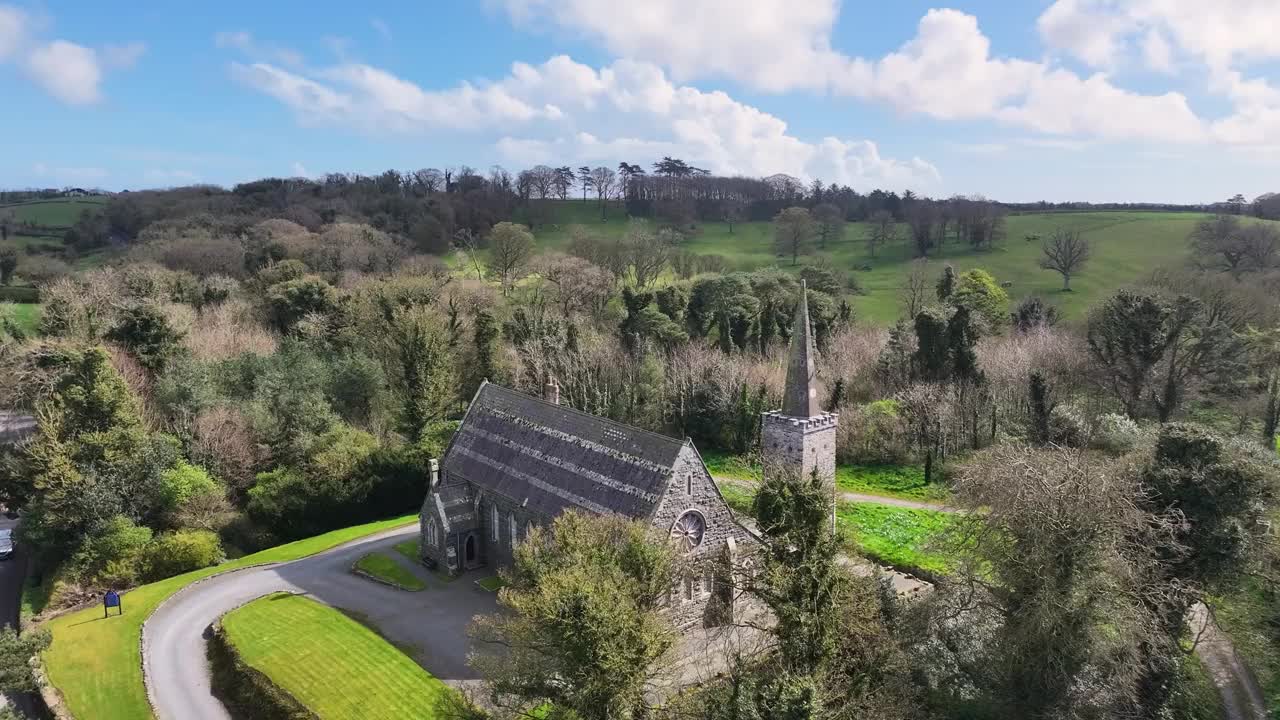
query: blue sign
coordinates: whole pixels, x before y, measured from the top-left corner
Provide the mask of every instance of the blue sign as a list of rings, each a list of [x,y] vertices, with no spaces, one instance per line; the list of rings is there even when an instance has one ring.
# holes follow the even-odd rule
[[[116,591],[112,590],[106,593],[104,599],[104,605],[107,607],[117,607],[121,604],[119,595]]]

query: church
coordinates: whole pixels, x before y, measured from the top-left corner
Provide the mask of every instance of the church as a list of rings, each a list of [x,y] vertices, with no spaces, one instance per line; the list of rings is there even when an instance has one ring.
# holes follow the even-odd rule
[[[667,607],[677,627],[715,624],[733,616],[732,594],[725,581],[759,541],[734,518],[693,443],[614,422],[560,405],[558,385],[550,381],[539,398],[486,382],[481,385],[440,462],[432,461],[430,487],[420,515],[421,553],[424,563],[454,575],[481,568],[495,569],[511,563],[514,550],[534,527],[545,526],[565,510],[617,515],[652,524],[685,554],[685,575],[669,594]],[[765,413],[761,427],[766,474],[788,466],[834,480],[836,415],[820,411],[815,375],[814,346],[804,290],[796,314],[782,410]]]

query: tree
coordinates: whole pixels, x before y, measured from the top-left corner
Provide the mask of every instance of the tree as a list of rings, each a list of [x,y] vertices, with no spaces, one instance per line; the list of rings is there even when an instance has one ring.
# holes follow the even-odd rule
[[[595,190],[601,213],[601,220],[607,220],[606,214],[608,202],[616,192],[618,185],[618,175],[608,167],[600,166],[591,171],[591,185]]]
[[[7,285],[11,284],[14,274],[18,266],[19,259],[18,254],[15,248],[7,245],[0,248],[0,285]]]
[[[954,306],[967,308],[976,319],[980,319],[986,332],[997,332],[1008,320],[1008,295],[1005,291],[987,271],[980,269],[972,269],[961,274],[956,281],[954,291],[949,297],[947,301]]]
[[[823,203],[814,207],[810,212],[815,225],[819,248],[825,251],[830,243],[842,241],[845,231],[845,222],[844,211],[839,207],[831,203]]]
[[[791,255],[793,265],[798,264],[798,256],[807,252],[813,235],[814,225],[813,221],[808,210],[801,207],[790,207],[780,212],[774,219],[775,231],[775,248],[778,255]]]
[[[298,323],[309,315],[314,314],[323,316],[330,313],[336,308],[339,296],[338,291],[322,278],[316,275],[308,275],[300,278],[274,284],[267,289],[266,303],[269,318],[273,326],[280,332],[291,332]]]
[[[1156,369],[1168,349],[1182,331],[1187,320],[1175,314],[1175,308],[1160,295],[1121,290],[1090,314],[1087,330],[1087,344],[1091,357],[1102,369],[1106,385],[1113,395],[1124,407],[1130,418],[1138,419],[1141,414],[1143,395],[1150,383]]]
[[[135,356],[143,366],[155,374],[161,372],[169,361],[180,351],[183,334],[174,328],[159,307],[152,303],[140,303],[123,310],[116,324],[107,334],[107,338],[121,344]]]
[[[1029,375],[1029,395],[1031,418],[1031,439],[1034,444],[1041,445],[1046,444],[1050,438],[1050,419],[1052,412],[1052,404],[1050,400],[1049,385],[1044,373],[1036,369]]]
[[[914,199],[908,203],[904,202],[906,210],[906,219],[911,237],[914,244],[917,257],[925,257],[934,244],[934,229],[937,218],[937,209],[934,203],[928,200]]]
[[[647,717],[646,684],[655,676],[660,659],[674,646],[677,636],[660,607],[679,574],[672,546],[654,537],[648,525],[618,517],[591,516],[571,511],[557,517],[549,529],[533,528],[515,550],[513,566],[501,572],[507,586],[499,593],[500,612],[478,618],[471,632],[480,642],[500,646],[501,652],[472,655],[471,662],[482,675],[494,703],[517,712],[528,712],[547,703],[582,720],[629,720]]]
[[[871,257],[876,257],[879,249],[887,245],[897,242],[899,238],[898,225],[892,214],[886,210],[878,210],[869,217],[869,232],[866,238],[867,249]]]
[[[1042,246],[1043,256],[1040,263],[1041,268],[1058,272],[1063,278],[1063,292],[1071,292],[1070,281],[1072,275],[1080,271],[1091,256],[1091,245],[1079,231],[1057,229]]]
[[[577,173],[577,177],[578,181],[581,185],[583,193],[583,202],[587,202],[587,194],[592,185],[592,172],[589,166],[584,165],[579,167]]]
[[[1221,214],[1200,221],[1190,235],[1189,240],[1194,258],[1203,269],[1221,269],[1237,276],[1243,271],[1246,255],[1241,238],[1241,223],[1239,217],[1232,215]]]
[[[1056,307],[1046,303],[1038,296],[1029,296],[1020,301],[1010,316],[1011,323],[1015,331],[1021,333],[1028,333],[1054,326],[1058,322],[1059,314]]]
[[[1276,441],[1277,432],[1280,431],[1280,327],[1266,331],[1262,331],[1249,327],[1244,336],[1254,377],[1254,381],[1263,398],[1262,425],[1262,438],[1265,446],[1272,447]]]
[[[454,245],[465,257],[469,259],[477,276],[477,280],[483,280],[483,269],[481,264],[479,236],[466,227],[457,231],[454,236]]]
[[[923,310],[927,302],[930,284],[927,258],[919,258],[912,261],[909,272],[900,293],[900,303],[902,307],[903,317],[914,318]]]
[[[32,660],[51,645],[51,634],[47,627],[20,633],[11,626],[5,626],[0,632],[0,692],[7,694],[36,692],[40,689]]]
[[[942,274],[937,282],[936,289],[936,294],[939,301],[944,303],[949,302],[956,288],[956,274],[954,268],[950,265],[945,266]]]
[[[1240,249],[1244,257],[1244,266],[1251,271],[1264,272],[1277,265],[1280,248],[1280,232],[1271,224],[1255,223],[1249,225],[1242,230],[1240,236]]]
[[[448,344],[448,334],[441,326],[435,314],[424,308],[413,306],[390,311],[385,335],[390,357],[390,363],[399,382],[398,394],[402,400],[401,427],[413,440],[418,440],[436,422],[446,417],[456,404],[456,386]]]
[[[1140,471],[1139,507],[1149,515],[1150,536],[1142,539],[1154,559],[1142,598],[1163,636],[1144,644],[1143,675],[1137,705],[1143,718],[1161,717],[1174,681],[1187,614],[1193,604],[1231,587],[1248,572],[1267,543],[1265,517],[1280,485],[1280,469],[1275,460],[1254,447],[1231,442],[1195,425],[1172,424],[1162,429],[1150,459]]]
[[[1133,532],[1143,526],[1143,517],[1135,505],[1133,483],[1107,461],[1083,452],[1061,448],[1036,449],[1005,444],[983,453],[960,471],[955,490],[967,507],[984,507],[983,514],[959,518],[958,541],[972,552],[974,561],[961,564],[962,577],[943,585],[938,610],[958,613],[950,623],[957,632],[934,641],[945,652],[960,653],[980,637],[988,650],[977,655],[987,667],[973,669],[961,655],[957,680],[966,676],[992,691],[993,716],[1016,718],[1121,717],[1117,710],[1133,697],[1138,673],[1133,667],[1132,653],[1143,634],[1122,584],[1143,565],[1133,560],[1145,550]],[[966,695],[962,681],[953,683],[953,698]],[[994,625],[987,635],[980,629]]]
[[[511,286],[523,276],[526,267],[534,252],[534,238],[527,230],[520,226],[509,222],[501,222],[494,226],[489,237],[490,269],[499,276],[504,295],[509,293]]]
[[[745,218],[745,204],[740,200],[732,198],[722,201],[721,207],[723,220],[728,226],[729,231],[732,236],[734,230],[734,225],[743,222]]]

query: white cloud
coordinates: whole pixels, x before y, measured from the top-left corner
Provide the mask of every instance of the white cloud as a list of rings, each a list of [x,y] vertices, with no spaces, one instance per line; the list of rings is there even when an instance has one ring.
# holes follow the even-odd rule
[[[96,52],[92,49],[63,40],[58,40],[38,47],[27,56],[26,64],[28,71],[38,84],[50,94],[65,103],[73,105],[95,104],[101,97],[99,86],[102,74]]]
[[[1148,68],[1158,72],[1169,74],[1173,72],[1173,49],[1160,31],[1153,28],[1148,30],[1143,40],[1143,50],[1144,62]]]
[[[16,55],[23,44],[28,31],[29,18],[23,11],[16,7],[5,5],[0,5],[0,62],[4,62]]]
[[[730,77],[773,92],[801,87],[822,88],[827,72],[821,68],[840,59],[830,50],[829,37],[839,11],[839,0],[653,0],[609,3],[593,0],[496,0],[519,25],[535,27],[545,22],[587,35],[619,56],[664,64],[679,81],[710,75]]]
[[[283,64],[292,67],[302,66],[303,62],[303,56],[296,51],[286,47],[259,44],[249,31],[220,31],[214,34],[214,43],[216,47],[226,49],[236,49],[251,59]]]
[[[920,19],[915,36],[885,56],[871,59],[847,55],[832,48],[831,35],[840,10],[837,0],[649,0],[643,3],[606,4],[588,0],[490,0],[499,3],[517,24],[536,27],[541,23],[584,34],[617,55],[666,67],[678,78],[726,76],[759,90],[778,92],[803,88],[886,103],[904,114],[922,114],[942,119],[990,118],[1047,134],[1085,135],[1106,139],[1187,140],[1203,134],[1203,127],[1179,93],[1148,95],[1116,87],[1107,75],[1080,76],[1045,62],[995,56],[975,17],[953,9],[931,9]],[[1041,33],[1056,47],[1066,47],[1098,66],[1109,66],[1119,54],[1122,37],[1135,23],[1125,15],[1086,13],[1101,0],[1060,0],[1040,18]],[[1172,63],[1172,53],[1160,46],[1163,36],[1154,34],[1148,43],[1152,62]],[[1055,102],[1050,92],[1065,92],[1072,102]],[[1134,0],[1138,3],[1174,2],[1170,0]]]
[[[788,133],[786,122],[718,91],[708,92],[673,82],[659,66],[622,59],[598,70],[559,55],[538,66],[516,62],[507,78],[478,85],[467,83],[445,90],[427,90],[378,68],[360,64],[344,64],[299,75],[267,64],[232,65],[239,80],[289,106],[302,122],[341,124],[372,132],[411,132],[438,129],[479,132],[496,130],[503,133],[494,146],[506,161],[523,165],[544,162],[635,162],[670,154],[719,173],[757,175],[779,172],[862,186],[873,183],[924,187],[938,180],[937,168],[918,158],[900,160],[884,157],[873,142],[829,137],[810,143]]]
[[[30,79],[54,98],[71,105],[85,105],[98,102],[102,96],[100,87],[105,68],[131,68],[145,51],[145,45],[137,42],[120,45],[108,45],[98,50],[63,39],[44,41],[38,37],[45,22],[36,23],[26,12],[16,6],[0,3],[0,64],[13,63],[22,68]]]

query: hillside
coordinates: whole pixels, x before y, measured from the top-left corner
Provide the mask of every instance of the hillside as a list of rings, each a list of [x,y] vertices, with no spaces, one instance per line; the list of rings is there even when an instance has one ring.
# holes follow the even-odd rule
[[[979,266],[991,272],[999,281],[1012,283],[1007,291],[1014,300],[1037,294],[1059,306],[1068,319],[1081,318],[1090,306],[1118,287],[1144,279],[1156,267],[1181,265],[1188,256],[1187,236],[1204,215],[1190,213],[1131,212],[1107,212],[1012,215],[1007,218],[1007,240],[993,251],[979,252],[951,240],[929,257],[932,264],[950,263],[961,271]],[[865,223],[848,223],[844,240],[799,262],[803,265],[823,255],[840,270],[848,270],[867,294],[853,299],[855,310],[861,318],[879,324],[891,323],[899,316],[898,295],[908,273],[914,252],[905,239],[871,257],[864,243],[870,227]],[[769,222],[735,224],[732,234],[724,223],[703,223],[682,247],[694,253],[723,255],[732,267],[747,270],[774,265],[790,268],[789,258],[774,256],[772,226]],[[554,223],[535,233],[542,249],[565,249],[571,224],[582,224],[594,233],[613,234],[625,232],[627,226],[621,207],[609,207],[607,222],[600,220],[599,206],[593,202],[555,202]],[[1041,242],[1026,237],[1045,237],[1058,228],[1080,230],[1093,244],[1094,255],[1082,273],[1072,280],[1073,292],[1061,293],[1061,276],[1040,268]]]

